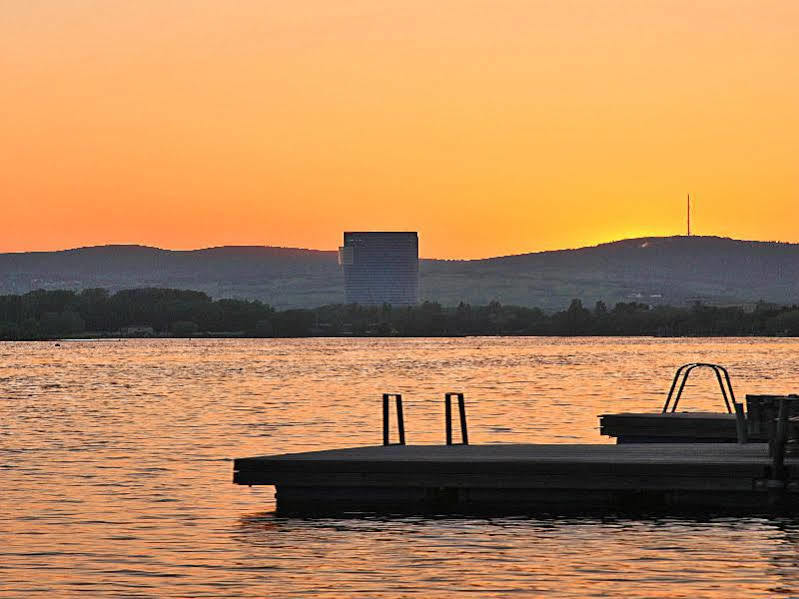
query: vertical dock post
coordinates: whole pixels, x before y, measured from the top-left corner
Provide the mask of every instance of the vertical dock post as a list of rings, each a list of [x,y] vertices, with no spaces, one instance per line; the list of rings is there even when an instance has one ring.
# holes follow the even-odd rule
[[[468,433],[464,394],[459,392],[447,392],[445,395],[445,422],[446,444],[453,445],[452,414],[452,408],[451,401],[453,396],[457,397],[458,401],[459,416],[461,432],[461,444],[468,445]]]
[[[737,440],[738,444],[745,444],[748,442],[748,438],[746,418],[744,412],[743,404],[736,402],[732,405],[734,405],[736,420],[736,424]]]
[[[787,439],[788,404],[786,399],[782,398],[779,401],[779,405],[776,430],[773,442],[772,460],[773,464],[773,478],[783,481],[785,478],[785,469],[784,464],[785,450]]]
[[[772,469],[771,476],[767,483],[768,487],[769,503],[772,507],[778,507],[782,502],[784,497],[787,475],[784,462],[787,438],[787,433],[788,415],[789,409],[787,400],[783,397],[778,399],[778,413],[774,436],[770,442],[771,455],[772,459]]]
[[[390,438],[389,413],[389,408],[390,398],[394,396],[395,400],[397,419],[398,445],[405,445],[405,433],[403,407],[401,394],[394,394],[384,393],[382,397],[383,401],[383,446],[391,445]]]

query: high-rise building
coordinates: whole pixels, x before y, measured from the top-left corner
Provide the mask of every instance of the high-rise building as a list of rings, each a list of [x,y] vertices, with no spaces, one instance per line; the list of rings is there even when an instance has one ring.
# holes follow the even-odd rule
[[[419,302],[418,236],[416,232],[344,232],[344,244],[339,249],[339,262],[344,272],[347,303],[357,303],[363,305],[373,305],[390,304],[394,306],[413,305]]]

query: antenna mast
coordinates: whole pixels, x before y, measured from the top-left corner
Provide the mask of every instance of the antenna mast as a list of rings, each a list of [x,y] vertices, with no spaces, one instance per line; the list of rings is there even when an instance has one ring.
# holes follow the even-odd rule
[[[691,207],[690,194],[688,194],[687,197],[687,236],[691,236],[691,228],[690,215]]]

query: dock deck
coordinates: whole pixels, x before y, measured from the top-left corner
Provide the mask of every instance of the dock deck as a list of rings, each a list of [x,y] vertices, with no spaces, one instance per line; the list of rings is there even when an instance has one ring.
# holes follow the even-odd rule
[[[734,414],[710,412],[689,412],[657,413],[617,413],[600,415],[600,433],[606,436],[615,437],[618,443],[644,443],[648,442],[673,443],[737,443],[736,418]],[[766,441],[758,437],[758,441]]]
[[[662,508],[762,510],[799,504],[799,460],[787,458],[781,480],[775,480],[767,444],[697,443],[649,443],[612,445],[527,444],[414,446],[410,445],[374,446],[237,459],[234,463],[234,483],[245,485],[274,485],[277,490],[277,508],[282,513],[306,513],[323,511],[482,512],[523,512]]]

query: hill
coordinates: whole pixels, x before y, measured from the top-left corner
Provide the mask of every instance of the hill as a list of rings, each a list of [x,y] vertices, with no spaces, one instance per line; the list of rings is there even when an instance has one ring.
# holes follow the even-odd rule
[[[713,304],[754,302],[761,299],[782,304],[799,302],[799,244],[745,241],[714,237],[679,237],[631,239],[577,249],[533,253],[477,260],[422,260],[420,265],[422,298],[452,306],[461,301],[481,305],[492,301],[555,310],[564,308],[572,298],[582,298],[586,304],[602,299],[608,304],[623,301],[679,305],[696,297]],[[101,246],[62,251],[0,254],[0,293],[22,293],[35,289],[103,287],[113,291],[135,287],[168,287],[204,291],[215,298],[230,297],[261,300],[278,308],[307,307],[343,302],[343,280],[337,264],[335,252],[273,247],[222,247],[188,251],[173,251],[141,246]]]
[[[454,263],[433,262],[427,265],[424,278],[426,295],[439,298],[443,303],[451,303],[459,295],[456,291],[468,281],[469,294],[473,303],[481,304],[495,296],[508,304],[535,305],[549,309],[561,309],[573,298],[581,298],[587,304],[601,299],[610,304],[620,301],[637,301],[646,303],[679,305],[694,299],[717,305],[755,302],[759,300],[783,304],[799,302],[799,244],[746,241],[715,237],[689,237],[679,236],[631,239],[578,249],[554,251]]]
[[[113,245],[82,248],[63,251],[0,254],[0,293],[22,293],[35,289],[78,289],[100,287],[113,291],[139,287],[165,287],[203,291],[215,298],[234,297],[245,299],[259,299],[278,307],[311,307],[342,300],[343,286],[335,252],[273,247],[230,246],[187,251],[174,251],[142,246]]]

